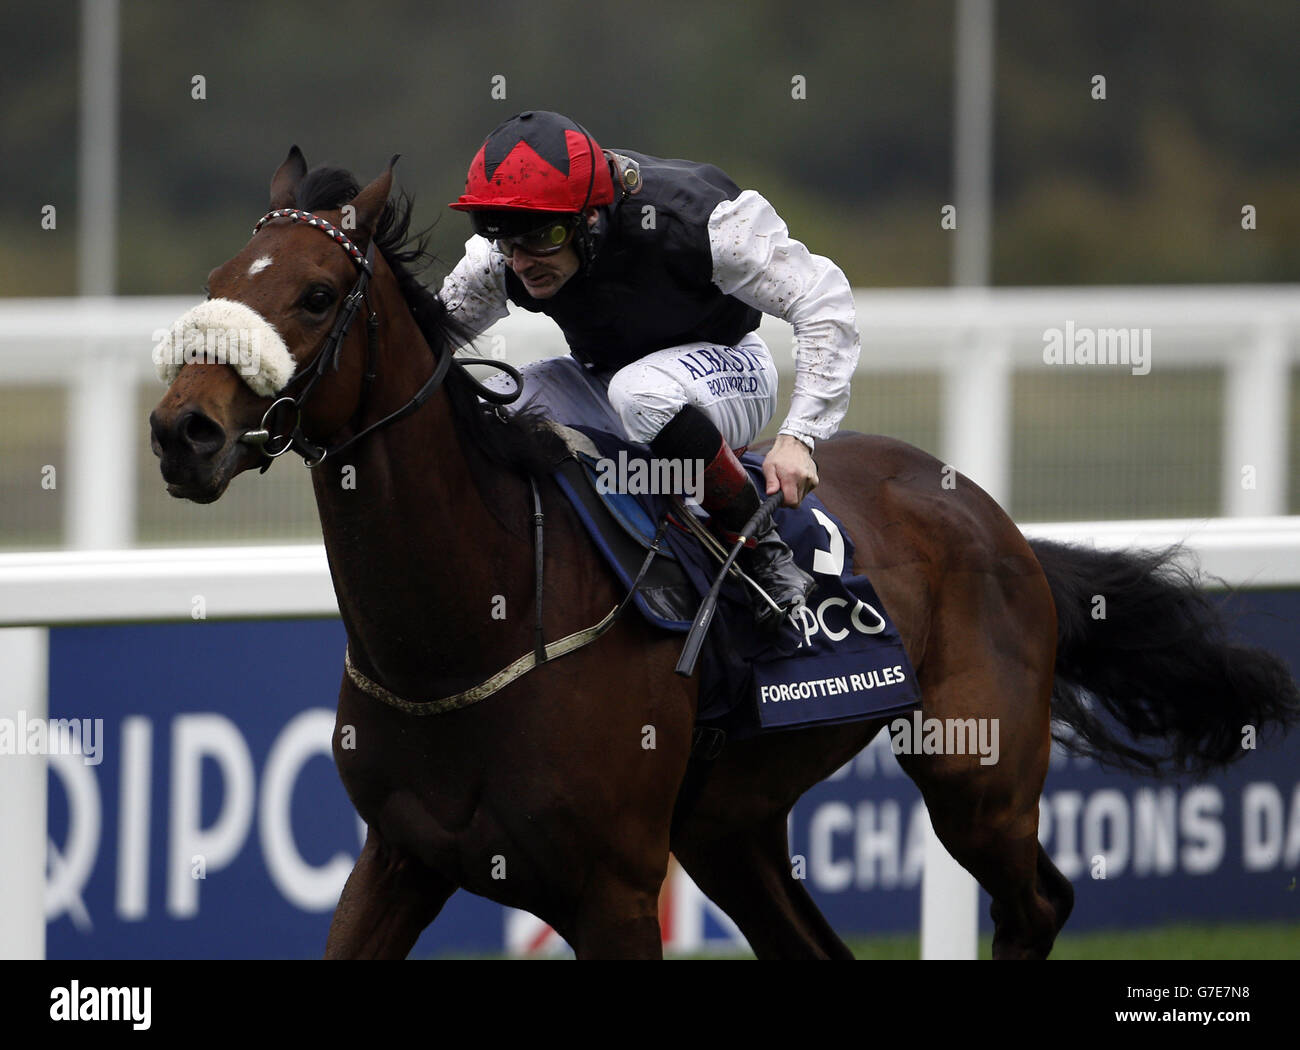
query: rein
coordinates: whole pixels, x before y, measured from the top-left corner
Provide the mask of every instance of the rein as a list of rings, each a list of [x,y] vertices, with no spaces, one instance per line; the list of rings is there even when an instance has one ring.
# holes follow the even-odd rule
[[[361,306],[367,306],[367,363],[355,417],[359,416],[374,376],[379,319],[366,298],[367,287],[374,270],[374,239],[363,254],[343,232],[323,218],[301,209],[280,207],[266,214],[254,225],[254,235],[270,220],[285,218],[321,230],[344,249],[360,271],[355,285],[345,298],[328,337],[306,371],[292,377],[266,411],[258,428],[243,433],[238,441],[259,447],[265,459],[260,471],[264,473],[275,459],[292,449],[302,453],[306,466],[313,468],[338,455],[371,433],[397,422],[419,409],[440,388],[453,366],[481,399],[498,406],[512,403],[521,395],[524,383],[518,370],[500,361],[476,358],[455,359],[451,347],[444,348],[431,375],[405,405],[331,448],[311,443],[301,431],[302,408],[328,369],[338,372],[342,345]],[[533,649],[475,687],[451,696],[412,702],[399,697],[357,669],[345,650],[345,670],[352,683],[364,693],[409,714],[439,714],[457,710],[487,698],[533,668],[585,646],[603,635],[616,622],[633,597],[658,551],[667,522],[662,523],[637,577],[623,600],[595,625],[547,644],[543,629],[543,542],[544,516],[536,481],[530,477],[534,532],[536,624]],[[465,364],[483,364],[505,372],[514,380],[515,390],[504,393],[488,388],[465,370]],[[285,434],[273,428],[279,414],[292,413],[293,428]],[[305,375],[307,383],[296,397],[284,393]]]
[[[374,379],[379,323],[378,314],[369,307],[366,291],[373,272],[374,246],[373,238],[363,254],[339,228],[315,214],[295,208],[280,208],[267,213],[254,225],[254,235],[269,221],[283,217],[322,231],[343,248],[360,270],[356,283],[346,297],[328,337],[306,371],[292,378],[265,412],[258,428],[243,433],[238,441],[259,447],[265,459],[260,471],[264,474],[274,460],[292,448],[303,455],[305,466],[315,468],[328,457],[337,456],[368,435],[404,419],[424,405],[445,380],[454,365],[480,398],[499,405],[514,402],[522,391],[522,377],[515,368],[502,362],[476,358],[453,359],[452,349],[445,348],[429,378],[405,405],[361,430],[334,447],[319,446],[308,440],[301,430],[302,408],[327,369],[339,370],[342,345],[362,304],[367,306],[367,352],[366,369],[356,414],[360,416],[368,390]],[[515,390],[504,394],[487,388],[464,369],[465,364],[485,364],[506,372],[515,381]],[[280,415],[292,415],[292,429],[285,433],[275,427]],[[305,375],[307,383],[296,397],[283,393]]]

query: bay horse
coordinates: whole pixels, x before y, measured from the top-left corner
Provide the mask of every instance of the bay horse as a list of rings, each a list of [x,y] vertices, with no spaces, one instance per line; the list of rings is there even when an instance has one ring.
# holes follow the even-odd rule
[[[557,639],[596,625],[621,599],[620,590],[549,474],[557,438],[526,413],[506,419],[450,357],[467,336],[416,276],[425,241],[408,236],[411,201],[390,201],[392,166],[363,189],[341,168],[308,169],[296,146],[271,178],[271,212],[241,251],[209,274],[209,297],[250,308],[278,332],[297,372],[283,388],[253,389],[232,366],[197,361],[181,366],[150,417],[152,444],[171,495],[203,503],[218,499],[235,476],[292,447],[307,458],[352,668],[410,704],[472,689],[534,647],[534,483],[545,518],[544,635]],[[556,929],[580,958],[661,956],[656,902],[671,850],[702,890],[735,921],[758,957],[852,957],[790,867],[786,815],[805,790],[851,759],[886,724],[883,719],[770,734],[727,744],[681,825],[671,821],[691,749],[698,681],[673,674],[682,641],[627,614],[591,644],[533,668],[481,702],[427,717],[380,702],[343,673],[333,747],[340,778],[369,831],[328,929],[326,957],[404,957],[457,887],[536,914]],[[900,754],[899,762],[921,791],[940,841],[992,896],[994,958],[1045,957],[1071,910],[1074,892],[1038,842],[1038,809],[1056,719],[1074,751],[1147,772],[1208,771],[1240,758],[1242,725],[1289,727],[1298,717],[1300,694],[1278,658],[1226,641],[1218,615],[1167,553],[1111,553],[1027,540],[988,494],[923,451],[886,437],[844,433],[818,445],[819,494],[855,540],[854,572],[868,575],[899,628],[920,685],[925,718],[998,719],[1001,759],[987,766],[973,754]],[[1106,618],[1093,618],[1095,595],[1106,598]]]

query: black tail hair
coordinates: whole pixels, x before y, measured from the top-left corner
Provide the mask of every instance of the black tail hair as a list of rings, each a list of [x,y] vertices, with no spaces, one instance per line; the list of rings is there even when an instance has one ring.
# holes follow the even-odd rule
[[[1243,757],[1244,727],[1250,725],[1261,738],[1270,730],[1287,730],[1300,720],[1300,693],[1284,661],[1268,651],[1231,642],[1221,608],[1202,591],[1202,581],[1175,561],[1180,547],[1159,551],[1113,551],[1035,540],[1029,542],[1046,574],[1058,615],[1058,645],[1052,719],[1074,731],[1053,733],[1068,750],[1097,759],[1102,764],[1156,776],[1185,773],[1203,775]]]

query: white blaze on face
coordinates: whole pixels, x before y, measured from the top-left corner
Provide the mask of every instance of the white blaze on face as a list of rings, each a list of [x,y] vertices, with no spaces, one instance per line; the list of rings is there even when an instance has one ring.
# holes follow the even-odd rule
[[[247,275],[251,277],[256,275],[268,267],[272,264],[272,260],[270,256],[263,256],[256,259],[250,266]]]
[[[266,397],[272,396],[289,382],[296,369],[296,363],[279,333],[264,317],[242,302],[217,297],[199,304],[180,317],[169,329],[155,334],[161,337],[152,350],[159,379],[170,386],[185,364],[193,363],[227,365],[232,367],[256,394]]]

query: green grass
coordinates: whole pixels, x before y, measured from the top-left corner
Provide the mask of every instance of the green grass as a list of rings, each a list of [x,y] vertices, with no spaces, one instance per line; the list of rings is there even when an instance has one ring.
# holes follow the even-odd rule
[[[1116,930],[1060,935],[1049,958],[1059,960],[1300,960],[1300,923],[1260,923],[1204,924],[1180,923],[1137,930]],[[848,945],[859,960],[919,960],[919,935],[913,934],[847,938]],[[674,955],[677,960],[752,960],[751,952],[711,951],[687,956]],[[991,934],[980,937],[979,959],[991,959]],[[444,959],[467,958],[463,956],[440,956]]]
[[[1291,960],[1300,959],[1300,923],[1259,924],[1243,923],[1214,925],[1180,924],[1135,931],[1110,931],[1060,936],[1051,958],[1071,959],[1215,960],[1241,960],[1250,959]],[[981,950],[987,954],[991,946],[982,944]]]
[[[1181,923],[1138,930],[1111,930],[1076,934],[1062,933],[1051,954],[1051,959],[1092,960],[1300,960],[1300,923],[1277,923],[1201,924]],[[883,960],[915,960],[919,958],[919,936],[914,934],[848,938],[847,943],[858,959]],[[979,959],[991,959],[991,934],[980,937]],[[695,958],[752,959],[750,953],[737,953],[700,955]]]

